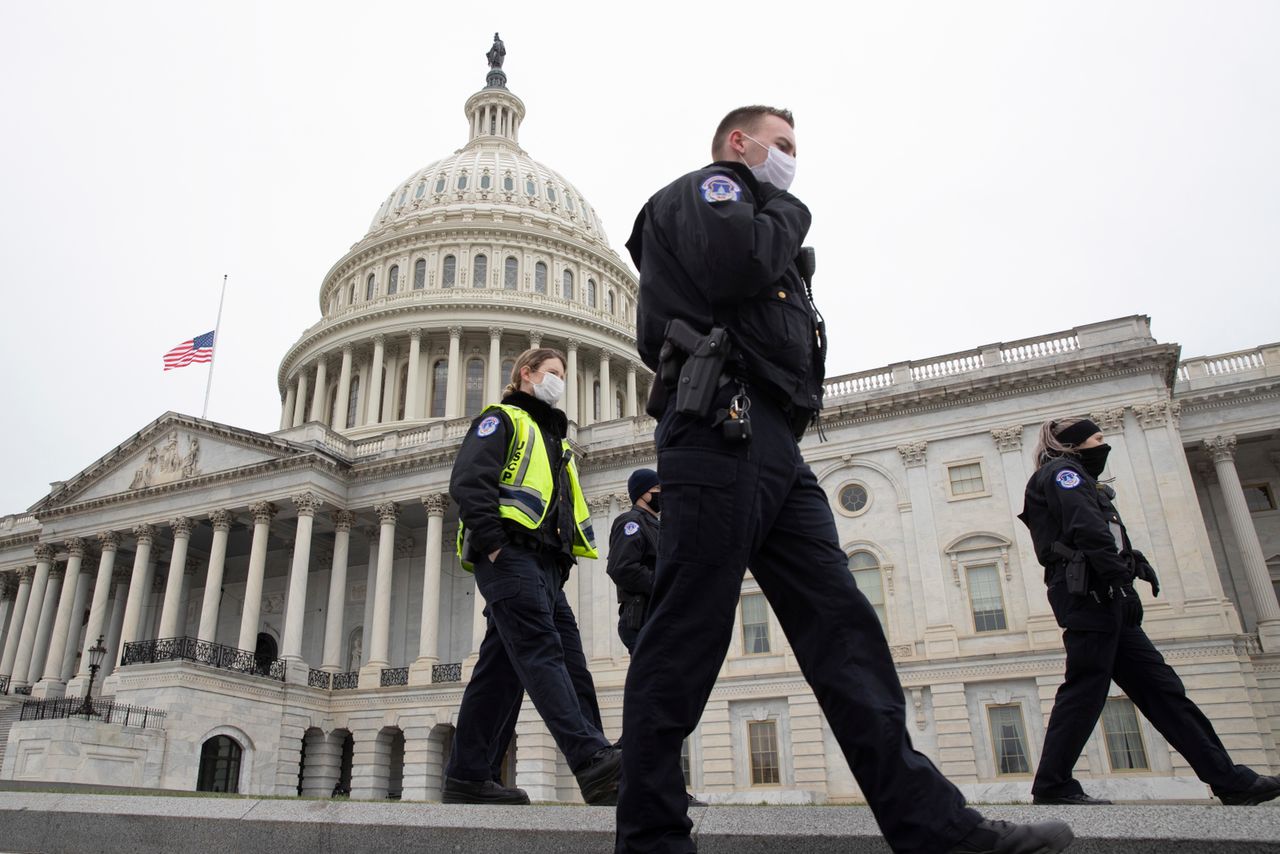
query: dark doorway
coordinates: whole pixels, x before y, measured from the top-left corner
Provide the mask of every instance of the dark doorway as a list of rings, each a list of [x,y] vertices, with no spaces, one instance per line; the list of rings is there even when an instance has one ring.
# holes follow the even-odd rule
[[[242,750],[239,744],[229,736],[219,735],[206,741],[202,748],[196,791],[207,792],[237,793]]]
[[[352,735],[348,730],[343,739],[339,778],[334,795],[350,796],[352,772],[354,746],[354,740]]]
[[[264,632],[258,634],[256,643],[255,656],[256,672],[262,675],[270,676],[271,665],[278,657],[278,644],[270,634]]]

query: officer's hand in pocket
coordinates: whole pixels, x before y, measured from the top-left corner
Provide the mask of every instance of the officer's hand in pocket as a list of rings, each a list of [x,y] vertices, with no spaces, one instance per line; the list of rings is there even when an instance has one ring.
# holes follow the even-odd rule
[[[496,563],[496,559],[500,554],[503,549],[499,548],[488,555],[488,559],[491,564]]]
[[[1122,610],[1123,622],[1126,627],[1136,628],[1141,625],[1143,617],[1143,607],[1136,591],[1130,584],[1120,589],[1122,596]]]

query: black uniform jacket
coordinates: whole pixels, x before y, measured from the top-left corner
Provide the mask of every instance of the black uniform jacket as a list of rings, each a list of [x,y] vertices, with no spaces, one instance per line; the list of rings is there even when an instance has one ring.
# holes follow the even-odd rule
[[[550,507],[540,527],[534,532],[512,521],[501,519],[499,512],[499,478],[506,461],[513,430],[511,419],[504,411],[496,410],[489,414],[498,417],[498,428],[488,435],[481,435],[480,424],[488,416],[483,414],[475,419],[458,452],[451,475],[450,494],[459,507],[460,517],[470,534],[473,554],[487,554],[506,546],[513,540],[544,550],[561,552],[572,563],[573,512],[567,470],[563,463],[560,447],[567,430],[567,417],[563,412],[517,390],[501,401],[525,410],[539,427],[549,455],[555,485]]]
[[[659,529],[658,519],[651,513],[634,506],[618,516],[611,528],[607,572],[616,585],[620,616],[633,609],[635,614],[643,616],[653,589],[654,569],[656,564]]]
[[[1046,568],[1045,580],[1049,588],[1049,599],[1059,624],[1065,628],[1108,629],[1116,626],[1117,609],[1109,595],[1110,588],[1131,584],[1134,576],[1131,545],[1127,533],[1112,500],[1114,492],[1088,474],[1078,460],[1069,455],[1050,460],[1033,474],[1026,487],[1023,512],[1018,516],[1028,527],[1039,562]],[[1090,595],[1072,596],[1065,592],[1065,561],[1051,549],[1055,541],[1084,553],[1088,569]],[[1122,545],[1119,549],[1112,528],[1113,523],[1118,528]]]
[[[641,274],[637,318],[638,350],[645,364],[656,371],[667,321],[680,317],[704,335],[715,325],[727,327],[738,353],[737,370],[788,409],[820,410],[826,346],[818,334],[818,320],[795,262],[810,224],[810,212],[798,199],[770,184],[759,182],[744,164],[718,161],[682,177],[653,195],[639,214],[626,246]]]

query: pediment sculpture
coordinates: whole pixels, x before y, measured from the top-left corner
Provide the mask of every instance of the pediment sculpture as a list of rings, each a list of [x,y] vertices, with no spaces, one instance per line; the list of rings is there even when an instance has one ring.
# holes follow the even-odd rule
[[[175,482],[198,475],[199,441],[197,437],[188,437],[187,453],[181,454],[178,431],[173,430],[166,438],[149,449],[143,464],[135,473],[129,489],[139,489]]]

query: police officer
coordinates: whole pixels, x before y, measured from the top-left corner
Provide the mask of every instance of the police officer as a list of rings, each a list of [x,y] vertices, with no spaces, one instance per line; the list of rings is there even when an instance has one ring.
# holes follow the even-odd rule
[[[633,651],[636,638],[643,623],[652,592],[654,568],[657,556],[661,491],[657,472],[643,467],[633,472],[628,479],[628,496],[633,506],[618,516],[611,528],[607,573],[616,585],[619,608],[618,634],[629,653]]]
[[[621,753],[602,735],[598,709],[577,628],[562,588],[576,556],[596,557],[594,538],[571,447],[566,439],[567,418],[555,407],[564,389],[564,357],[556,350],[539,347],[518,356],[501,403],[487,407],[474,421],[455,460],[449,491],[459,507],[458,553],[464,568],[475,572],[478,591],[486,600],[487,627],[474,672],[462,698],[443,794],[445,803],[529,803],[523,790],[505,787],[499,782],[499,764],[511,737],[525,690],[574,772],[587,804],[615,803]]]
[[[1104,707],[1112,679],[1226,805],[1256,804],[1280,796],[1280,776],[1261,776],[1247,767],[1234,764],[1207,718],[1186,695],[1182,682],[1141,629],[1144,608],[1133,584],[1136,577],[1149,582],[1154,596],[1160,592],[1157,575],[1140,551],[1134,550],[1114,504],[1115,490],[1099,482],[1110,450],[1099,427],[1089,419],[1064,419],[1043,424],[1034,455],[1038,468],[1027,484],[1022,519],[1030,531],[1039,561],[1045,568],[1048,599],[1062,632],[1066,655],[1066,677],[1056,696],[1032,790],[1034,803],[1088,805],[1111,803],[1087,795],[1071,772]]]
[[[623,779],[617,814],[617,854],[683,854],[694,851],[679,765],[680,746],[698,722],[728,648],[745,568],[748,564],[777,617],[892,850],[899,852],[1028,854],[1061,851],[1074,837],[1061,821],[1022,826],[983,820],[925,756],[913,750],[906,730],[904,697],[879,620],[849,574],[827,496],[801,455],[797,440],[820,409],[825,345],[822,326],[797,260],[811,219],[807,208],[789,192],[797,150],[791,113],[770,107],[745,107],[726,115],[712,138],[713,163],[679,178],[653,196],[640,212],[627,245],[640,272],[638,350],[671,391],[655,433],[664,519],[649,616],[639,636],[625,686]],[[703,358],[727,352],[723,375],[710,381],[715,397],[705,411],[681,411],[680,387],[707,386]],[[679,346],[686,357],[673,380],[677,319],[704,337]]]

